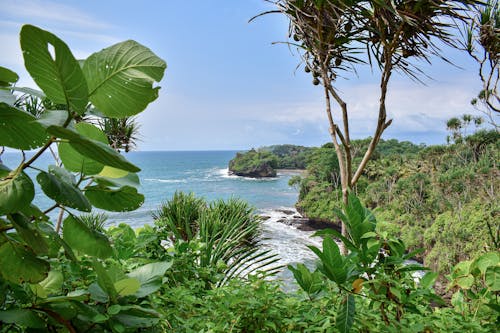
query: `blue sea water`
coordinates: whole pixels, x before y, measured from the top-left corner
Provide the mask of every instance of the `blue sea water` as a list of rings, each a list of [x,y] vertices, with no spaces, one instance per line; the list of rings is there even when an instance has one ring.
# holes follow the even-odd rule
[[[208,200],[225,199],[232,197],[241,198],[256,208],[256,212],[271,217],[263,223],[263,246],[277,253],[281,258],[280,264],[284,265],[302,262],[312,264],[315,255],[306,246],[312,244],[320,247],[320,238],[310,238],[312,233],[301,231],[292,226],[278,222],[278,220],[291,217],[281,210],[292,210],[298,196],[297,190],[287,184],[292,174],[288,172],[278,173],[276,178],[256,179],[228,175],[228,161],[235,156],[236,151],[162,151],[160,152],[130,152],[124,157],[142,169],[139,175],[141,183],[139,191],[145,195],[145,202],[140,208],[132,212],[116,213],[108,213],[108,224],[126,223],[134,227],[139,227],[145,224],[153,224],[151,214],[177,191],[191,192]],[[54,204],[45,196],[36,182],[37,170],[27,170],[35,183],[36,190],[35,203],[43,210]],[[3,163],[12,168],[16,167],[20,160],[19,154],[5,152],[1,157]],[[33,166],[46,171],[48,164],[55,164],[51,154],[44,153]],[[281,277],[289,282],[292,278],[289,271],[284,270]],[[54,218],[57,212],[53,210]]]
[[[293,206],[297,198],[297,190],[287,184],[291,174],[279,174],[277,178],[263,179],[254,179],[228,175],[228,161],[235,156],[236,151],[155,151],[153,152],[132,152],[125,155],[128,160],[141,168],[139,175],[141,182],[139,190],[145,197],[145,202],[137,211],[125,213],[113,213],[109,215],[112,222],[125,222],[135,227],[151,222],[151,213],[157,209],[161,203],[169,199],[177,191],[191,192],[208,200],[225,199],[232,197],[242,198],[260,211],[273,208]],[[19,160],[19,156],[13,153],[6,153],[1,156],[5,164],[11,168],[15,167]],[[55,164],[53,157],[49,154],[45,154],[34,164],[44,170],[50,164]],[[43,208],[52,205],[37,186],[37,193],[35,202]],[[37,172],[29,170],[33,180]]]
[[[199,196],[203,197],[209,201],[217,199],[227,199],[231,197],[241,198],[260,210],[265,210],[278,207],[289,207],[294,205],[297,199],[297,191],[288,185],[290,174],[282,174],[275,178],[267,179],[257,179],[229,176],[227,168],[229,160],[234,157],[236,151],[180,151],[178,152],[134,152],[127,154],[127,158],[142,169],[140,173],[141,183],[141,191],[146,197],[145,203],[138,211],[131,214],[120,214],[132,225],[138,225],[147,222],[151,211],[155,210],[161,203],[169,198],[177,191],[192,192]]]

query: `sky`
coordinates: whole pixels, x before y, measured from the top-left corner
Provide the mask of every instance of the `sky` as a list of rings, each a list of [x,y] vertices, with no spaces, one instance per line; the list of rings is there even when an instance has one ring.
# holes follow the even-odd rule
[[[141,127],[139,150],[241,150],[268,145],[285,143],[312,146],[320,145],[330,140],[321,86],[313,86],[311,76],[299,68],[300,59],[297,52],[284,44],[272,44],[287,40],[288,24],[285,18],[278,14],[265,15],[249,23],[250,18],[273,7],[264,0],[192,0],[188,1],[160,0],[153,1],[105,0],[68,1],[30,0],[0,0],[0,65],[16,71],[20,76],[19,86],[37,87],[24,69],[19,43],[19,32],[23,24],[32,24],[55,34],[67,43],[77,59],[84,59],[94,52],[130,38],[146,46],[167,62],[167,69],[163,78],[159,97],[138,118]],[[390,83],[387,103],[388,115],[394,121],[382,137],[429,144],[444,143],[446,138],[446,119],[466,113],[481,115],[469,104],[481,87],[477,72],[477,65],[464,53],[455,49],[443,48],[443,52],[454,62],[455,66],[434,58],[432,66],[421,65],[430,78],[422,85],[396,73]],[[346,74],[346,79],[339,79],[336,84],[349,107],[352,138],[364,138],[371,135],[375,127],[378,107],[378,72],[362,64],[356,74]],[[335,118],[339,109],[334,109]]]

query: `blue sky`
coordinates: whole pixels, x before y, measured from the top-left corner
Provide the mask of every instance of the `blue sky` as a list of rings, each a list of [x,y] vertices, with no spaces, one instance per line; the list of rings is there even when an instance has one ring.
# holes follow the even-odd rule
[[[250,17],[272,8],[264,0],[119,1],[115,0],[99,1],[92,0],[78,1],[0,0],[0,44],[2,48],[0,65],[13,69],[21,75],[19,86],[35,86],[23,68],[18,35],[21,26],[26,23],[33,24],[56,34],[68,44],[77,58],[85,58],[95,51],[127,39],[133,39],[147,46],[167,62],[168,68],[162,82],[160,96],[139,118],[141,129],[140,150],[196,150],[241,149],[284,143],[307,145],[319,145],[330,140],[321,89],[312,85],[310,75],[296,69],[300,57],[284,45],[272,45],[272,42],[287,40],[287,21],[279,15],[267,15],[248,24]],[[451,117],[467,113],[478,114],[469,103],[480,87],[476,65],[459,50],[445,49],[446,53],[461,69],[435,59],[433,66],[425,66],[426,73],[433,77],[423,85],[396,74],[391,81],[387,106],[389,115],[395,120],[383,137],[430,144],[444,142],[446,136],[445,121]],[[353,138],[362,138],[370,135],[375,125],[378,100],[378,75],[364,65],[356,75],[349,75],[349,80],[340,80],[337,84],[351,111],[351,130]]]

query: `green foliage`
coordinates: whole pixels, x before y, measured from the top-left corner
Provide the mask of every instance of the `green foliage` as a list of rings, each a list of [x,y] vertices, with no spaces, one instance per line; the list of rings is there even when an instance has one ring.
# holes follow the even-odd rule
[[[456,265],[450,276],[453,307],[431,308],[432,302],[444,305],[431,289],[438,275],[430,272],[417,282],[411,272],[425,268],[404,263],[416,253],[407,253],[405,242],[391,236],[376,224],[375,216],[354,196],[350,196],[349,204],[340,211],[338,201],[330,200],[317,210],[337,215],[347,226],[347,238],[332,230],[351,252],[341,256],[338,244],[325,231],[322,249],[310,247],[319,258],[317,269],[312,272],[303,264],[290,268],[303,292],[284,293],[277,282],[264,279],[277,271],[275,255],[259,248],[261,224],[249,205],[237,199],[208,203],[191,195],[177,193],[155,213],[155,227],[146,226],[136,231],[126,224],[104,229],[105,216],[93,214],[78,216],[69,208],[87,211],[94,207],[115,211],[136,209],[144,199],[137,191],[139,169],[109,147],[106,135],[94,125],[81,121],[89,114],[96,118],[95,106],[108,117],[125,117],[142,111],[158,95],[153,83],[162,79],[165,63],[147,49],[133,41],[121,43],[94,54],[84,61],[83,72],[66,45],[51,33],[32,26],[24,26],[21,32],[21,45],[27,69],[43,93],[11,86],[18,80],[17,74],[0,66],[0,86],[9,93],[1,95],[0,118],[0,145],[16,149],[41,148],[28,160],[22,152],[21,164],[12,171],[0,163],[0,332],[233,332],[465,332],[492,332],[498,325],[499,258],[494,249]],[[454,147],[424,150],[422,165],[404,170],[403,159],[390,158],[395,164],[386,169],[391,181],[380,186],[415,201],[428,212],[439,207],[441,215],[462,202],[461,214],[482,201],[469,200],[478,193],[484,198],[496,198],[490,190],[498,155],[498,141],[482,134],[466,142],[467,150],[456,152]],[[313,194],[331,198],[337,191],[336,178],[325,173],[321,164],[333,162],[330,147],[324,147],[311,154],[318,168],[299,183],[308,189],[300,194],[304,200]],[[403,213],[408,223],[418,211],[418,205],[394,202],[390,193],[385,200],[391,205],[387,215]],[[42,170],[34,166],[39,156],[57,144],[62,163]],[[34,205],[35,187],[27,169],[35,169],[42,192],[55,203],[43,211]],[[498,236],[494,235],[497,207],[492,203],[488,212],[480,217],[490,226],[488,235],[498,244]],[[435,236],[444,230],[430,228],[424,236],[437,243],[445,241]],[[54,209],[62,209],[61,220],[52,222],[47,214]],[[435,183],[445,200],[423,188]],[[386,175],[374,169],[366,177],[375,181]],[[14,90],[29,94],[13,102]],[[390,144],[385,148],[388,154],[402,154]],[[469,189],[478,178],[481,186],[474,192]],[[405,228],[422,229],[422,220]],[[431,171],[430,164],[441,172],[439,178]],[[471,160],[476,163],[472,172],[466,170]],[[385,153],[381,153],[377,161],[383,166]],[[360,190],[369,190],[369,185],[360,183]],[[126,86],[135,87],[132,96]]]
[[[67,105],[69,110],[82,114],[84,112],[88,102],[88,93],[87,82],[84,78],[80,65],[64,42],[51,33],[30,25],[24,25],[21,30],[20,37],[21,46],[26,68],[33,79],[51,101],[56,104],[62,104]],[[50,54],[48,47],[53,47],[54,55]]]
[[[2,145],[17,149],[34,149],[43,145],[47,138],[47,134],[41,124],[36,121],[36,118],[29,113],[10,105],[4,103],[0,103],[0,138]]]
[[[310,155],[314,148],[287,144],[282,145],[276,145],[265,147],[260,148],[260,150],[269,151],[277,157],[277,161],[276,168],[281,169],[306,169],[307,161]]]
[[[385,221],[376,228],[402,238],[409,249],[424,248],[424,253],[416,256],[441,274],[449,272],[452,266],[462,260],[467,260],[479,254],[485,249],[498,248],[498,190],[497,161],[499,157],[499,134],[495,131],[479,131],[463,139],[463,143],[446,146],[436,146],[424,147],[393,140],[381,141],[374,155],[374,159],[370,161],[357,185],[353,190],[371,208],[378,208],[374,214]],[[332,148],[320,148],[316,151],[325,157],[311,160],[305,177],[294,180],[300,184],[299,201],[296,207],[307,217],[338,222],[333,210],[340,208],[342,199],[339,183],[317,170],[331,170],[332,175],[337,175],[337,170],[326,157],[328,149],[333,157]],[[369,140],[360,140],[355,143],[361,149]]]
[[[500,291],[500,255],[496,252],[489,252],[480,255],[468,261],[461,262],[454,267],[451,273],[448,277],[450,281],[448,288],[455,290],[450,303],[454,306],[455,310],[480,322],[487,327],[500,323],[500,305],[499,301]]]
[[[383,232],[377,232],[375,216],[362,205],[358,198],[350,194],[349,205],[337,213],[349,230],[348,236],[344,237],[336,230],[327,230],[316,233],[325,236],[322,249],[310,247],[319,258],[316,271],[312,273],[303,265],[292,268],[297,281],[310,298],[312,308],[329,298],[336,311],[331,313],[336,329],[341,332],[376,332],[380,331],[397,332],[459,332],[463,330],[475,332],[486,332],[493,331],[497,302],[494,296],[498,258],[497,253],[488,253],[478,258],[474,263],[465,262],[456,267],[453,277],[454,281],[450,287],[458,288],[457,295],[461,295],[461,301],[454,301],[459,305],[480,304],[481,309],[474,305],[463,311],[459,308],[453,309],[446,307],[444,302],[432,289],[438,274],[431,271],[419,279],[415,279],[414,272],[427,269],[419,265],[410,264],[405,262],[415,254],[408,253],[404,242]],[[349,255],[341,255],[339,248],[330,235],[339,238],[349,250]],[[323,277],[315,277],[314,291],[315,295],[313,300],[310,292],[312,277],[320,273]],[[487,287],[490,294],[486,295],[485,289],[471,287],[475,282]],[[463,297],[464,292],[473,299],[466,301]],[[443,308],[433,308],[433,304],[438,304]],[[471,274],[476,274],[477,280]]]
[[[247,203],[237,199],[231,199],[227,201],[219,200],[207,204],[204,200],[196,198],[193,194],[185,194],[178,191],[170,200],[163,204],[154,215],[157,234],[164,240],[173,241],[175,251],[174,260],[176,269],[182,269],[186,265],[190,265],[191,276],[180,271],[179,276],[172,275],[172,279],[181,281],[193,279],[200,279],[207,288],[222,284],[235,277],[244,276],[261,271],[270,275],[276,273],[279,268],[271,265],[277,261],[277,256],[258,248],[261,229],[260,220],[255,214],[253,210]]]
[[[307,162],[315,148],[285,144],[283,145],[278,145],[262,147],[257,150],[253,149],[244,153],[237,153],[235,157],[229,162],[229,171],[237,175],[253,177],[263,177],[276,176],[276,169],[305,169]]]
[[[120,118],[137,114],[143,111],[149,103],[155,100],[158,96],[159,87],[153,87],[154,82],[158,82],[162,79],[166,65],[164,61],[156,56],[152,51],[132,40],[128,40],[114,45],[93,54],[84,62],[83,73],[88,84],[89,98],[93,105],[107,117]]]
[[[276,171],[274,170],[277,166],[277,157],[269,151],[263,150],[255,150],[253,149],[245,153],[237,153],[236,157],[229,161],[229,171],[239,175],[245,175],[259,177],[267,177],[276,175]]]
[[[142,204],[144,197],[136,191],[138,168],[108,146],[106,135],[92,124],[81,122],[93,108],[89,101],[97,101],[102,111],[115,110],[112,115],[121,117],[142,111],[157,95],[157,88],[151,88],[152,82],[161,80],[165,66],[164,62],[140,44],[130,41],[111,48],[124,51],[119,58],[109,59],[109,49],[95,53],[84,62],[83,71],[66,44],[53,34],[26,24],[21,31],[21,45],[26,68],[43,92],[13,86],[17,80],[17,74],[2,67],[0,71],[1,86],[9,95],[0,106],[0,145],[20,150],[40,148],[28,161],[23,151],[18,151],[22,156],[20,165],[12,171],[0,163],[0,291],[0,332],[31,331],[99,331],[128,332],[159,325],[160,316],[149,296],[159,290],[163,276],[171,264],[157,247],[158,239],[143,232],[127,239],[134,250],[151,248],[150,257],[135,258],[136,252],[126,256],[125,238],[117,248],[111,242],[98,218],[87,216],[80,220],[69,208],[90,212],[92,205],[109,210],[118,211],[135,209]],[[135,87],[134,103],[130,101],[130,91],[120,86],[113,85],[110,78],[99,82],[100,89],[93,89],[97,75],[90,79],[83,74],[99,72],[101,66],[119,67],[130,63],[129,72],[122,70],[116,76],[126,72],[126,83]],[[43,193],[55,203],[44,212],[32,204],[36,189],[26,169],[38,170],[37,180]],[[50,165],[46,171],[33,166],[38,157],[54,145],[58,146],[62,165]],[[55,229],[45,214],[57,208],[62,210]],[[101,94],[109,94],[117,98],[102,102]],[[140,73],[134,64],[151,65]],[[25,94],[16,101],[17,90]],[[62,237],[57,233],[62,222]],[[141,60],[139,54],[149,57]],[[130,107],[124,108],[123,101]]]
[[[203,199],[195,197],[193,193],[187,194],[180,192],[176,192],[171,199],[161,205],[159,209],[153,214],[153,218],[157,227],[158,231],[164,238],[171,237],[175,240],[181,240],[188,241],[193,239],[198,229],[198,225],[197,222],[201,213],[202,209],[206,207],[206,204]]]

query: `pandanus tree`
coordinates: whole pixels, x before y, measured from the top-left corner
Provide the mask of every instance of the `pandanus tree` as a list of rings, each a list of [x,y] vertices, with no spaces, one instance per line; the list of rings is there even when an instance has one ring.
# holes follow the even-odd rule
[[[348,192],[355,186],[372,155],[386,128],[390,126],[392,119],[388,119],[386,103],[389,82],[394,72],[399,72],[418,81],[423,73],[415,60],[431,63],[434,58],[443,58],[440,45],[455,45],[454,37],[451,32],[458,22],[467,21],[465,11],[477,1],[471,0],[454,1],[438,0],[399,0],[395,1],[377,0],[276,0],[277,11],[285,15],[289,20],[290,44],[298,46],[306,71],[313,74],[313,84],[317,85],[321,84],[324,92],[325,109],[329,124],[329,132],[338,157],[344,205],[348,203]],[[353,166],[353,154],[351,140],[348,104],[341,95],[338,86],[338,78],[349,72],[354,72],[361,64],[367,64],[378,69],[379,79],[379,98],[377,111],[378,115],[375,130],[359,164]],[[334,104],[339,109],[338,117],[334,117]],[[342,225],[342,234],[347,235],[346,229]]]
[[[500,127],[495,119],[500,115],[500,95],[498,89],[500,75],[500,6],[497,0],[491,0],[475,8],[472,19],[469,24],[464,27],[464,41],[462,46],[479,65],[478,74],[482,84],[482,87],[477,97],[472,100],[472,104],[487,116],[491,125],[495,127],[496,131],[500,132]]]
[[[119,151],[121,150],[128,152],[136,148],[139,137],[139,130],[140,126],[134,117],[112,118],[105,117],[98,120],[98,124],[102,131],[105,133],[112,148]]]

